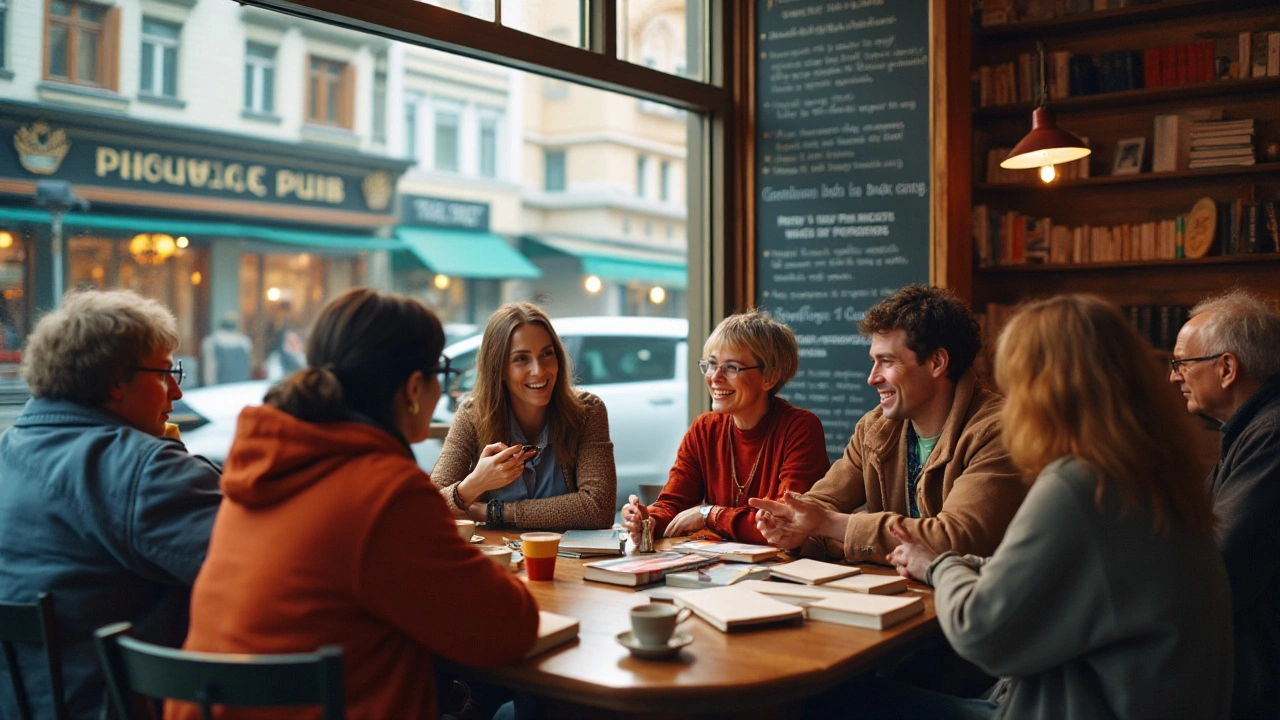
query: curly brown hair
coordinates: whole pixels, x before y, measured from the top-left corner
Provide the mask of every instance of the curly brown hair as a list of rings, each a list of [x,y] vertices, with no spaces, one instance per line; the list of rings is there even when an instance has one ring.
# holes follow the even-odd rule
[[[883,334],[899,329],[905,330],[907,347],[915,353],[917,360],[921,361],[939,348],[945,348],[949,357],[948,378],[956,383],[972,365],[982,345],[979,328],[976,318],[962,301],[946,289],[912,283],[869,309],[858,327],[863,335]]]

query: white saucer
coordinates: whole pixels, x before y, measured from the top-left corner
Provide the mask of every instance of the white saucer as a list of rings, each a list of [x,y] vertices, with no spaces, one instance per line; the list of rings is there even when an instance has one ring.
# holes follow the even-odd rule
[[[628,630],[620,633],[616,636],[617,641],[629,650],[634,657],[645,659],[661,659],[677,655],[681,649],[694,641],[690,634],[676,630],[668,641],[666,645],[654,646],[640,644],[632,637],[632,632]]]
[[[471,537],[470,542],[474,544],[483,543],[485,539],[483,535],[476,534]]]

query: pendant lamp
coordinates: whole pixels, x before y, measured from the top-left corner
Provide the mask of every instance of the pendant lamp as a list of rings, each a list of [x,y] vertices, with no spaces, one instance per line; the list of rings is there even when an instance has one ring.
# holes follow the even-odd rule
[[[1056,176],[1053,165],[1078,160],[1091,154],[1091,150],[1076,136],[1057,127],[1054,113],[1046,106],[1047,92],[1043,44],[1037,43],[1040,72],[1038,106],[1033,110],[1031,130],[1012,150],[1007,158],[999,164],[1004,169],[1022,169],[1041,168],[1040,178],[1045,182],[1051,182]]]

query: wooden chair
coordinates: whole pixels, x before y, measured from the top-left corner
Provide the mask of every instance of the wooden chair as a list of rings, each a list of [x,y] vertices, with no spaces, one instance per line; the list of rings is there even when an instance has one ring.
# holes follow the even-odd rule
[[[341,648],[332,646],[323,647],[313,653],[270,655],[219,654],[186,651],[152,645],[130,637],[131,624],[119,623],[95,631],[98,654],[106,676],[108,697],[118,716],[124,720],[151,720],[153,704],[138,697],[174,699],[199,704],[203,719],[212,720],[212,706],[283,706],[318,705],[322,707],[325,720],[342,720],[345,716]]]
[[[40,642],[44,649],[54,716],[57,720],[64,720],[68,717],[65,705],[60,655],[52,599],[48,592],[38,594],[35,603],[0,603],[0,641],[21,720],[29,720],[33,717],[30,703],[17,661],[13,642]]]

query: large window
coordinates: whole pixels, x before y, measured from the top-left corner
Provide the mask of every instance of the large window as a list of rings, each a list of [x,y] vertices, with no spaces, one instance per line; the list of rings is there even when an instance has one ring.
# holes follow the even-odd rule
[[[544,153],[544,189],[550,192],[563,192],[566,188],[566,154],[564,150],[551,150]]]
[[[379,71],[375,76],[374,81],[372,114],[373,118],[373,137],[376,142],[385,142],[387,129],[387,74]]]
[[[435,170],[445,172],[459,172],[459,136],[460,116],[456,111],[437,108],[435,112],[434,129],[434,159],[433,166]]]
[[[354,90],[350,67],[345,63],[312,56],[309,63],[308,86],[307,121],[314,124],[352,129],[352,109]]]
[[[179,40],[181,28],[177,25],[144,17],[142,26],[140,93],[173,98],[177,96],[178,59]]]
[[[416,161],[418,157],[418,97],[407,97],[404,105],[405,113],[405,143],[404,156]]]
[[[108,59],[114,57],[115,32],[112,27],[115,10],[73,0],[52,0],[48,5],[46,55],[46,76],[51,79],[70,83],[94,86],[113,86],[115,79],[107,74]]]
[[[498,123],[498,119],[493,116],[483,116],[480,121],[479,134],[479,175],[486,178],[497,178]]]
[[[251,112],[269,115],[274,113],[275,77],[276,69],[275,64],[276,48],[256,43],[247,43],[246,50],[244,96],[244,109]]]

